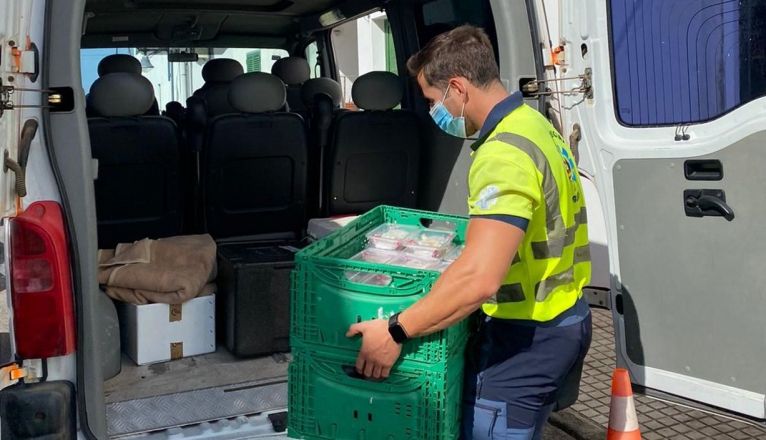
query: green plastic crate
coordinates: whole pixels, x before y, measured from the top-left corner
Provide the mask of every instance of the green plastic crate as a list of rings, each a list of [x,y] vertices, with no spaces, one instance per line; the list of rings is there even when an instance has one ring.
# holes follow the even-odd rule
[[[318,345],[358,352],[362,342],[359,337],[348,339],[345,335],[350,325],[365,320],[388,317],[407,308],[428,293],[440,274],[435,271],[413,269],[359,261],[347,260],[365,247],[367,233],[382,223],[395,223],[407,225],[417,225],[429,222],[448,222],[455,225],[457,233],[455,244],[463,244],[467,225],[467,218],[414,210],[380,206],[358,218],[350,224],[304,249],[296,255],[296,267],[292,274],[291,293],[291,346]],[[405,360],[435,364],[444,363],[451,354],[463,353],[467,334],[467,322],[464,321],[445,330],[407,342],[402,349]],[[370,272],[389,276],[393,282],[386,286],[376,286],[354,283],[346,278],[345,273],[355,271]]]
[[[355,358],[344,352],[330,349],[317,352],[295,349],[289,369],[289,384],[288,437],[297,439],[336,440],[355,439],[376,440],[443,440],[458,439],[462,401],[463,356],[452,356],[441,371],[421,370],[416,363],[401,362],[394,367],[388,379],[378,381],[356,378],[353,371]]]
[[[469,219],[466,217],[381,205],[358,217],[347,225],[337,230],[320,240],[306,247],[296,254],[296,261],[307,260],[326,260],[335,261],[349,258],[361,250],[366,242],[365,234],[381,224],[388,223],[416,226],[435,226],[439,224],[449,223],[454,225],[457,234],[455,241],[458,245],[464,243]]]

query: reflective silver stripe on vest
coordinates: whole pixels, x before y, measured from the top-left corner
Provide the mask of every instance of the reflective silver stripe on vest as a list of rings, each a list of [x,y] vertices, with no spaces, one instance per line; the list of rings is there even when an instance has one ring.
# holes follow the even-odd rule
[[[537,259],[560,258],[565,247],[574,244],[577,230],[580,225],[587,224],[587,212],[584,206],[576,213],[573,226],[566,228],[561,214],[559,189],[548,160],[544,153],[534,142],[523,136],[513,133],[498,133],[494,138],[487,141],[497,140],[511,145],[521,150],[529,156],[543,177],[542,182],[543,196],[545,200],[546,217],[547,241],[531,242],[533,257]],[[559,287],[570,284],[574,282],[574,264],[590,260],[589,245],[576,248],[573,265],[563,273],[555,275],[541,281],[535,286],[536,300],[540,302],[544,301],[552,291]],[[499,303],[506,302],[519,302],[525,299],[522,284],[503,285],[493,299]]]
[[[523,290],[522,284],[514,284],[502,285],[495,296],[497,303],[522,302],[525,300],[525,296]]]
[[[511,145],[518,148],[529,156],[543,177],[542,184],[546,207],[546,225],[549,239],[554,239],[563,236],[565,230],[563,221],[561,217],[558,186],[553,175],[550,165],[544,153],[534,142],[523,136],[513,133],[498,133],[495,138],[488,141],[497,140]]]
[[[573,244],[575,240],[577,230],[580,225],[587,224],[587,212],[584,206],[575,216],[575,225],[565,229],[565,236],[554,239],[550,238],[546,241],[531,242],[531,246],[534,258],[537,259],[560,258],[563,252],[564,248]]]
[[[574,281],[574,269],[572,265],[569,269],[562,273],[550,277],[539,282],[535,287],[536,295],[536,301],[541,302],[545,301],[549,294],[558,287],[570,284]]]
[[[579,247],[575,247],[574,254],[573,264],[577,264],[591,261],[590,260],[590,249],[589,244],[587,244]]]

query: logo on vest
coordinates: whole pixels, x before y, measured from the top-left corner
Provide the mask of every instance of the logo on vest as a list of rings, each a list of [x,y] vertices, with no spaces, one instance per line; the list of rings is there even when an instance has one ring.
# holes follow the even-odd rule
[[[494,185],[489,185],[484,188],[480,191],[478,200],[476,204],[479,208],[483,210],[487,210],[493,207],[497,204],[497,196],[499,193],[499,188]]]
[[[577,175],[575,162],[565,147],[559,147],[560,153],[563,159],[563,161],[568,178],[573,182],[577,182],[578,177]]]

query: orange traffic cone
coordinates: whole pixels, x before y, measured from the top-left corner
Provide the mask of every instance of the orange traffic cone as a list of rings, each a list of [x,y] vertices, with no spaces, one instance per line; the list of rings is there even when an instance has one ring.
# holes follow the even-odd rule
[[[618,368],[614,372],[612,382],[612,390],[610,410],[609,424],[607,436],[607,440],[640,440],[641,438],[630,379],[627,370]]]

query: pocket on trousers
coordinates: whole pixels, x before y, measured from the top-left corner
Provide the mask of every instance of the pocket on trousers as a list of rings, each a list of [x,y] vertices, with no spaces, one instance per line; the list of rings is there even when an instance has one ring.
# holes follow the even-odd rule
[[[506,440],[506,419],[505,409],[506,404],[503,402],[495,402],[486,401],[482,402],[475,402],[474,407],[473,440]]]

